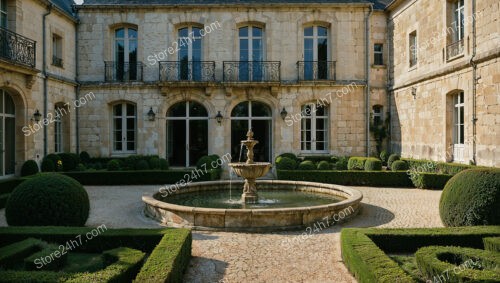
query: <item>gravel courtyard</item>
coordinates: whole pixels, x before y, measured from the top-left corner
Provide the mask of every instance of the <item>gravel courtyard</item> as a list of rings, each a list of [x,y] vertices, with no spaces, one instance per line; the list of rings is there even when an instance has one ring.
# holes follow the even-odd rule
[[[441,191],[387,188],[355,187],[364,194],[362,210],[354,219],[342,225],[327,227],[318,232],[313,232],[309,235],[309,230],[260,234],[250,233],[207,232],[193,231],[193,256],[184,282],[352,282],[356,282],[342,263],[340,247],[340,230],[344,227],[391,227],[396,228],[419,227],[442,227],[438,206]],[[158,186],[86,186],[91,202],[91,214],[87,223],[88,226],[98,226],[104,224],[109,228],[158,228],[162,226],[142,215],[143,204],[140,197],[145,193],[157,191]],[[0,226],[7,226],[3,208],[0,212]],[[301,236],[305,231],[308,235],[306,238]]]

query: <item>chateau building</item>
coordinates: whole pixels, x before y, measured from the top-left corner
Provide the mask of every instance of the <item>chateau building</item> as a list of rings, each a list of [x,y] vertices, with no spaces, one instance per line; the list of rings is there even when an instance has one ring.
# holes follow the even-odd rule
[[[387,148],[408,157],[500,167],[499,139],[500,123],[500,43],[499,2],[492,0],[463,1],[401,0],[338,0],[196,1],[162,0],[142,1],[88,0],[72,7],[71,1],[1,0],[0,58],[1,120],[1,176],[12,175],[28,159],[41,160],[46,153],[85,150],[93,156],[120,157],[132,154],[153,154],[168,158],[172,167],[191,167],[202,155],[231,153],[236,160],[240,151],[240,141],[251,126],[259,143],[255,149],[255,160],[272,161],[280,153],[291,152],[302,155],[366,156]],[[44,121],[51,113],[55,118],[44,125]],[[379,140],[380,130],[388,137]]]

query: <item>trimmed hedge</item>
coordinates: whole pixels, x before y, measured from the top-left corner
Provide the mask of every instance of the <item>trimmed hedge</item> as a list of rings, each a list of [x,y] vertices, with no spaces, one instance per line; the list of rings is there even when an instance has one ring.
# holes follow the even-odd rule
[[[41,165],[41,171],[44,172],[52,172],[56,171],[56,166],[53,161],[48,158],[43,158]]]
[[[364,228],[344,228],[341,232],[341,239],[342,257],[346,266],[359,282],[363,283],[368,282],[385,282],[389,283],[398,282],[415,282],[415,280],[402,269],[386,253],[405,253],[407,254],[416,252],[419,248],[431,245],[453,245],[466,247],[479,248],[483,248],[482,238],[490,236],[500,236],[500,226],[480,226],[478,227],[442,228],[432,228],[392,229]]]
[[[348,163],[349,157],[339,157],[337,161],[335,163],[335,169],[338,170],[347,170],[348,168]]]
[[[20,184],[27,179],[25,178],[10,178],[12,179],[1,180],[0,183],[0,195],[2,194],[6,194],[10,193]]]
[[[30,270],[58,270],[63,267],[66,262],[68,253],[66,252],[63,253],[62,250],[60,250],[58,245],[50,244],[43,242],[38,247],[42,249],[37,252],[32,254],[28,257],[24,258],[24,265],[25,269]],[[52,260],[46,264],[42,264],[40,258],[44,258],[49,256]],[[57,254],[59,256],[50,256]]]
[[[329,171],[307,170],[302,171],[298,170],[277,170],[278,179],[283,180],[306,181],[343,185],[360,186],[389,187],[414,187],[407,173],[403,171],[394,172],[388,171]]]
[[[276,168],[280,170],[291,170],[295,169],[297,165],[295,160],[288,157],[283,157],[279,156],[281,157],[276,158]]]
[[[395,160],[391,165],[391,170],[394,171],[405,171],[409,169],[408,166],[408,165],[405,161],[399,160]]]
[[[21,175],[22,177],[27,176],[29,176],[37,174],[39,172],[39,168],[37,163],[33,160],[27,160],[22,166],[21,171]]]
[[[88,152],[84,151],[81,151],[79,157],[81,162],[85,164],[89,163],[91,159],[91,158]]]
[[[0,248],[0,265],[12,266],[19,262],[22,262],[24,258],[40,250],[41,244],[42,246],[43,241],[33,238],[28,238],[21,241],[10,244]]]
[[[400,160],[400,156],[396,154],[391,154],[388,158],[387,165],[390,169],[392,164],[395,161]]]
[[[145,170],[149,170],[150,168],[148,161],[144,160],[139,160],[136,165],[136,170],[144,171]]]
[[[486,237],[488,238],[483,238],[483,239],[485,250],[500,252],[500,237]]]
[[[116,171],[121,170],[122,166],[122,162],[121,161],[117,159],[112,159],[114,160],[110,160],[107,164],[107,166],[106,166],[108,171]]]
[[[63,171],[71,171],[75,169],[76,167],[80,162],[80,160],[79,155],[78,155],[74,153],[60,153],[59,155],[62,161]]]
[[[429,280],[434,280],[440,278],[444,278],[453,282],[500,282],[500,272],[497,272],[493,269],[500,265],[500,253],[478,249],[460,247],[446,246],[430,246],[419,249],[415,254],[417,264],[421,273]]]
[[[381,171],[382,169],[382,161],[376,158],[368,158],[365,163],[364,168],[365,171]]]
[[[351,157],[348,162],[347,169],[350,170],[364,170],[365,163],[368,158],[366,157]]]
[[[445,186],[448,181],[454,176],[446,174],[428,173],[424,173],[410,172],[410,177],[413,183],[416,188],[425,189],[437,189],[442,190]]]
[[[330,168],[330,163],[329,165],[328,161],[320,161],[317,166],[317,170],[329,170]]]
[[[298,169],[301,170],[316,170],[316,167],[312,161],[303,161],[298,165]]]
[[[387,165],[387,162],[390,155],[386,150],[382,150],[384,151],[381,151],[380,156],[379,155],[381,162],[382,160],[383,165]]]
[[[159,170],[137,171],[96,171],[74,172],[65,172],[63,174],[72,178],[84,185],[143,185],[172,184],[184,179],[186,182],[191,181],[196,182],[207,181],[211,181],[220,179],[221,170],[207,170],[206,172],[202,169],[195,170],[171,170],[165,171]],[[192,178],[194,174],[196,178]]]
[[[459,173],[454,176],[447,182],[440,199],[439,208],[441,219],[444,225],[449,226],[497,225],[500,225],[500,169],[470,169]]]
[[[432,161],[428,160],[422,160],[407,158],[400,158],[407,162],[410,169],[416,171],[420,172],[437,173],[445,174],[454,175],[460,172],[468,169],[481,168],[487,168],[484,167],[469,165],[455,163],[439,162]]]

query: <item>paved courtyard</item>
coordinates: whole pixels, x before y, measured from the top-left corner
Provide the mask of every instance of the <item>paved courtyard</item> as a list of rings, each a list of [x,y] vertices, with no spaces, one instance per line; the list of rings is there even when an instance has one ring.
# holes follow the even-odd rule
[[[340,228],[348,227],[441,227],[438,206],[441,191],[407,189],[357,187],[364,195],[362,212],[348,223],[323,229],[306,237],[300,235],[306,231],[298,231],[260,234],[246,233],[207,232],[193,231],[193,258],[185,278],[185,282],[352,282],[356,282],[342,263],[340,247]],[[143,205],[141,201],[141,194],[157,190],[159,186],[87,186],[87,190],[91,199],[91,215],[86,225],[93,226],[104,224],[109,228],[131,227],[136,228],[158,228],[158,224],[142,215]],[[3,208],[0,212],[0,226],[7,226]]]

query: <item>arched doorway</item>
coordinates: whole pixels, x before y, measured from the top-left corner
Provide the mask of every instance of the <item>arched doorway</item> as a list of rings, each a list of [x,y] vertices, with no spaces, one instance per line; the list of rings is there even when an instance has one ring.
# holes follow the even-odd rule
[[[181,166],[186,167],[195,166],[199,158],[208,154],[208,112],[204,106],[194,101],[185,101],[173,105],[167,112],[167,157],[171,166]]]
[[[234,107],[231,113],[231,153],[234,160],[238,160],[240,155],[241,141],[242,140],[246,139],[246,134],[249,128],[252,128],[254,134],[254,138],[259,141],[254,150],[254,160],[262,162],[271,162],[272,131],[272,112],[270,107],[263,103],[255,101],[244,101]],[[246,157],[242,157],[243,161]]]
[[[5,176],[15,174],[15,110],[15,105],[13,100],[11,96],[4,90],[0,90],[0,176]]]

